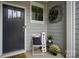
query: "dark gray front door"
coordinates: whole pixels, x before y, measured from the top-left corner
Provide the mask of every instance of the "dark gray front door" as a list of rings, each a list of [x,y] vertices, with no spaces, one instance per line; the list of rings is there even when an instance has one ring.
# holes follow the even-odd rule
[[[3,8],[3,53],[14,51],[20,50],[24,49],[24,43],[25,45],[24,40],[24,28],[23,30],[24,23],[25,13],[24,9],[12,6],[6,5],[4,3]]]

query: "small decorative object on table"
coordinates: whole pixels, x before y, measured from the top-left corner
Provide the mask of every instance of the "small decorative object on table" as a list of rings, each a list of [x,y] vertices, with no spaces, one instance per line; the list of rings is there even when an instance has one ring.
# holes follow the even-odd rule
[[[49,50],[52,54],[56,56],[61,50],[59,46],[55,44],[51,44],[53,45],[50,45]]]

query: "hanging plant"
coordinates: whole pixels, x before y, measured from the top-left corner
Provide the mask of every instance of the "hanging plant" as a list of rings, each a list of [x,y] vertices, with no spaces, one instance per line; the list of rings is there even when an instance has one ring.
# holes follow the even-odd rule
[[[62,9],[61,5],[57,5],[53,7],[49,10],[49,22],[52,23],[56,23],[62,20],[62,13],[63,9]]]

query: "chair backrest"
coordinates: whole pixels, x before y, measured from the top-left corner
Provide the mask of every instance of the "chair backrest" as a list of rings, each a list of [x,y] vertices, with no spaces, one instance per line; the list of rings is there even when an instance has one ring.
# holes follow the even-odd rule
[[[41,38],[41,34],[33,34],[32,37],[33,43],[32,41],[33,45],[41,45],[42,43]]]

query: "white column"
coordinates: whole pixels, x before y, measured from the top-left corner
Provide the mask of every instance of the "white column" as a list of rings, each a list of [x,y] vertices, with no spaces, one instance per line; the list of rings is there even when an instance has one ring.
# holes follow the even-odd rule
[[[69,0],[66,4],[66,13],[67,11],[66,16],[67,16],[66,19],[67,17],[66,24],[67,28],[66,26],[66,33],[67,31],[66,36],[67,36],[66,45],[67,43],[66,48],[66,53],[67,51],[66,57],[69,58],[74,58],[75,56],[75,30],[74,29],[75,25],[75,21],[74,23],[75,19],[75,13],[74,15],[75,11],[74,7],[75,9],[74,2],[70,1]]]
[[[75,5],[75,1],[72,2],[72,8],[73,6],[72,11],[72,57],[75,58],[75,40],[76,42],[75,35],[75,8],[76,10]]]

